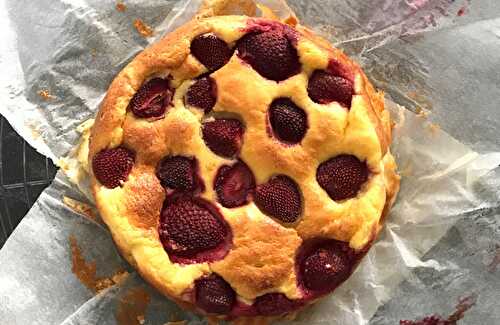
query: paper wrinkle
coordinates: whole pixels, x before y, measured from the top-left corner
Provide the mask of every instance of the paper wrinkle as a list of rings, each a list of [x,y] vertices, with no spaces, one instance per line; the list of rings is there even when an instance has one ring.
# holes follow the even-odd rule
[[[338,46],[344,46],[350,43],[359,42],[362,49],[358,52],[360,56],[404,36],[414,35],[430,31],[436,31],[449,25],[449,21],[454,17],[453,11],[468,1],[434,0],[410,1],[376,0],[368,2],[360,2],[338,1],[339,5],[335,10],[335,15],[342,16],[344,20],[349,21],[350,27],[338,34],[329,33],[326,36],[333,41],[339,37],[335,43]],[[311,3],[306,5],[306,9],[325,6],[328,1],[319,1],[315,4]],[[329,26],[327,22],[325,25],[320,24],[319,28],[328,30]],[[329,15],[320,15],[325,18]]]
[[[0,96],[4,101],[0,111],[23,137],[40,152],[55,160],[64,159],[70,167],[66,171],[77,187],[59,170],[53,183],[43,193],[0,252],[0,318],[8,324],[115,324],[116,305],[130,287],[146,286],[152,298],[146,315],[147,324],[164,324],[175,316],[176,320],[187,320],[190,325],[207,323],[202,318],[184,311],[149,287],[133,270],[127,280],[94,296],[72,274],[68,237],[73,234],[88,259],[96,262],[98,276],[110,276],[119,268],[128,267],[117,251],[106,228],[99,222],[74,211],[63,203],[64,196],[92,205],[93,200],[75,148],[80,137],[76,127],[94,116],[109,83],[128,61],[144,47],[181,25],[197,13],[201,0],[185,0],[175,3],[157,0],[128,3],[124,14],[114,10],[114,1],[40,1],[34,4],[26,1],[8,0],[0,4],[0,28],[6,48],[0,54]],[[387,105],[396,123],[392,150],[402,175],[401,191],[379,238],[351,278],[331,295],[311,307],[294,321],[280,322],[284,324],[368,324],[379,307],[390,301],[402,281],[413,278],[416,269],[441,274],[461,271],[462,267],[449,258],[426,258],[425,254],[446,243],[451,228],[460,220],[484,225],[498,236],[500,219],[484,217],[499,209],[500,181],[500,145],[487,152],[476,152],[432,124],[433,110],[429,120],[387,100]],[[414,110],[425,105],[425,97],[406,96],[408,84],[418,84],[423,95],[450,90],[439,88],[439,84],[428,84],[434,70],[426,65],[431,62],[420,53],[394,48],[403,35],[420,37],[425,40],[440,32],[455,28],[465,30],[487,22],[479,16],[455,27],[454,11],[468,1],[424,0],[353,2],[343,0],[321,1],[294,0],[289,3],[306,23],[356,57],[379,86],[389,92],[389,98]],[[155,28],[154,36],[144,40],[131,26],[134,18],[141,18]],[[283,18],[293,14],[283,1],[267,0],[261,3],[275,10]],[[35,15],[34,11],[47,17],[36,24],[39,32],[25,25],[26,18]],[[29,46],[40,34],[44,43],[40,51]],[[395,57],[409,64],[394,67],[389,64]],[[36,92],[46,90],[55,98],[43,99]],[[497,119],[483,120],[485,125],[496,127]],[[484,1],[485,8],[497,8],[493,2]],[[500,239],[489,236],[482,240],[489,243]],[[449,108],[448,115],[459,111],[459,106]],[[384,319],[384,314],[377,314],[376,321]],[[445,119],[439,125],[444,128],[448,126]]]

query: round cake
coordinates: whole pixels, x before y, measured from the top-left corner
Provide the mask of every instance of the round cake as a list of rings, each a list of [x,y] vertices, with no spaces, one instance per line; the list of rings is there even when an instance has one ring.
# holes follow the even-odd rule
[[[89,159],[91,163],[92,187],[98,208],[122,254],[150,284],[183,307],[205,315],[211,319],[248,320],[261,323],[296,312],[334,290],[348,278],[374,241],[399,188],[396,165],[389,149],[391,141],[391,119],[384,107],[383,94],[376,91],[360,68],[343,53],[292,20],[287,24],[274,20],[241,16],[196,17],[142,52],[123,69],[112,83],[102,104],[91,133]]]

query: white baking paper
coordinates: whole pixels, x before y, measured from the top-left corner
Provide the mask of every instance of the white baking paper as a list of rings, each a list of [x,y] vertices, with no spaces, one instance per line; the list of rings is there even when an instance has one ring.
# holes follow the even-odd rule
[[[352,277],[333,294],[301,314],[292,324],[396,324],[401,319],[415,318],[431,313],[450,313],[460,295],[478,294],[478,303],[464,316],[463,324],[497,324],[500,319],[500,310],[494,307],[500,298],[497,270],[491,266],[500,243],[499,193],[500,138],[496,135],[500,127],[499,101],[500,5],[494,0],[474,1],[388,0],[366,1],[323,0],[319,1],[296,0],[288,3],[300,20],[343,48],[360,62],[377,86],[387,92],[388,106],[395,120],[393,151],[403,177],[398,199],[378,240]],[[118,324],[120,304],[132,289],[146,290],[149,300],[143,316],[136,319],[136,324],[161,324],[175,320],[185,320],[190,324],[203,324],[203,320],[178,308],[146,284],[117,253],[108,231],[99,220],[75,211],[63,203],[69,198],[92,204],[84,180],[74,173],[77,161],[74,156],[81,137],[78,126],[94,116],[111,80],[133,56],[153,41],[190,19],[197,10],[201,0],[175,1],[124,1],[126,11],[118,12],[113,1],[83,0],[6,0],[0,3],[0,29],[3,43],[0,55],[0,111],[26,140],[38,150],[63,166],[67,174],[59,171],[53,183],[43,193],[0,251],[0,324]],[[111,277],[116,271],[127,269],[130,273],[126,279],[96,294],[83,285],[72,271],[70,236],[74,237],[86,260],[95,263],[98,277]],[[154,28],[154,36],[146,39],[138,34],[131,23],[138,18]],[[286,16],[289,8],[279,1],[268,0],[264,3]],[[463,9],[464,16],[456,15]]]

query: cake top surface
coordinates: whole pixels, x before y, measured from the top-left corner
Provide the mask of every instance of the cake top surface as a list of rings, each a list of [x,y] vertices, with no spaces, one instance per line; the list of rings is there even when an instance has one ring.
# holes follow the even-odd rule
[[[394,161],[388,149],[391,139],[390,117],[383,105],[383,94],[376,92],[360,68],[341,52],[299,25],[291,26],[272,20],[242,16],[221,16],[192,20],[138,55],[113,81],[103,102],[92,131],[89,156],[92,166],[93,189],[98,207],[123,255],[139,270],[140,274],[161,291],[180,303],[195,303],[196,308],[209,313],[243,315],[274,315],[294,310],[319,296],[331,291],[348,277],[379,231],[381,219],[393,200],[398,184]]]

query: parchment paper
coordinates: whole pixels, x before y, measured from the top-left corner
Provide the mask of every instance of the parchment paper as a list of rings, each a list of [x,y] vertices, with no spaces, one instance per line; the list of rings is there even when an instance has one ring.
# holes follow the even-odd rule
[[[376,85],[387,92],[388,105],[396,122],[393,149],[403,177],[401,191],[380,238],[351,278],[331,295],[302,314],[292,324],[397,324],[400,319],[413,319],[432,313],[449,314],[460,296],[477,293],[477,304],[464,316],[463,324],[499,324],[500,311],[496,306],[500,298],[500,286],[495,261],[500,258],[500,180],[500,140],[497,135],[500,125],[499,103],[500,65],[500,5],[494,0],[469,2],[440,0],[314,1],[297,0],[289,3],[301,20],[354,56],[363,66]],[[63,166],[70,178],[60,171],[0,251],[0,324],[152,324],[161,324],[174,320],[186,320],[190,324],[202,324],[203,320],[180,309],[149,287],[119,256],[106,229],[97,217],[92,219],[93,204],[86,195],[85,179],[77,177],[75,151],[81,136],[76,127],[93,117],[111,80],[136,53],[165,33],[180,25],[193,15],[200,1],[125,1],[126,11],[118,12],[113,1],[56,0],[24,1],[6,0],[0,4],[0,28],[3,43],[0,55],[0,111],[23,137],[38,150]],[[82,283],[72,270],[75,256],[69,237],[73,238],[85,260],[95,264],[97,278],[111,277],[119,270],[129,270],[129,276],[96,294]],[[154,36],[147,39],[139,35],[132,25],[134,19],[140,19],[154,28]],[[132,306],[125,303],[134,297],[135,290],[148,298],[142,311],[134,314]],[[67,206],[67,197],[90,204],[79,213]],[[267,0],[266,4],[286,14],[287,9],[280,1]],[[124,305],[130,313],[123,317]],[[79,181],[79,188],[70,179]]]

